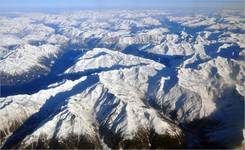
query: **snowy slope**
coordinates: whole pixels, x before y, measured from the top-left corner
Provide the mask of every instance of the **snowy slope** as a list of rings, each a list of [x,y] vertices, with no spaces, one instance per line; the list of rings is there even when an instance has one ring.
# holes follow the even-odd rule
[[[242,148],[244,144],[244,113],[245,79],[244,14],[224,12],[218,15],[208,15],[200,13],[195,15],[183,14],[178,15],[155,10],[121,11],[85,11],[70,13],[44,14],[40,13],[18,14],[14,17],[0,16],[0,73],[1,87],[7,97],[0,97],[0,145],[4,148],[111,148]]]
[[[95,141],[97,147],[101,141],[100,138],[107,140],[103,135],[99,136],[98,130],[109,130],[113,134],[118,136],[124,140],[131,140],[141,132],[148,132],[152,130],[157,134],[162,135],[167,135],[177,139],[182,134],[179,128],[168,120],[161,117],[159,113],[148,105],[147,99],[143,98],[149,94],[149,79],[156,74],[158,70],[164,68],[164,66],[155,62],[133,56],[128,56],[124,54],[104,49],[94,49],[83,56],[68,73],[80,72],[89,70],[89,66],[85,61],[92,62],[88,59],[95,59],[93,66],[99,68],[98,72],[102,71],[104,72],[88,75],[86,79],[82,78],[74,81],[68,81],[56,87],[42,91],[36,94],[28,96],[18,96],[8,97],[2,100],[6,105],[4,109],[1,109],[1,115],[15,106],[10,102],[14,99],[23,97],[28,101],[21,101],[21,104],[16,104],[26,106],[26,103],[34,102],[32,105],[35,109],[28,108],[28,110],[22,109],[29,114],[24,115],[27,119],[30,115],[34,117],[36,115],[40,116],[41,121],[36,124],[32,125],[27,124],[31,120],[26,121],[27,125],[35,129],[31,135],[27,135],[21,144],[24,146],[29,146],[43,136],[49,140],[54,138],[66,140],[73,134],[79,136],[83,136],[92,143]],[[105,62],[109,56],[113,65],[107,65],[108,71],[103,71],[105,64],[97,62]],[[82,60],[85,65],[84,70],[80,70],[74,67],[81,63]],[[34,98],[37,95],[45,101],[43,105],[37,104],[39,100]],[[117,143],[106,143],[113,147],[118,146]],[[96,58],[100,53],[104,54],[100,60]],[[113,63],[113,60],[117,60],[122,63]],[[61,93],[54,94],[58,89]],[[6,124],[2,129],[8,128]],[[115,64],[120,65],[118,69]],[[69,90],[63,92],[62,89]],[[48,95],[54,95],[52,98]],[[68,88],[73,85],[72,89]],[[22,134],[17,132],[16,135]],[[129,64],[133,62],[137,64]],[[39,111],[36,113],[38,107]],[[51,104],[56,107],[50,106]],[[10,119],[14,121],[15,119]]]
[[[52,65],[52,60],[56,59],[59,53],[59,47],[51,45],[44,45],[36,47],[37,46],[26,45],[24,45],[19,47],[15,50],[10,52],[6,58],[0,61],[1,83],[3,85],[13,85],[18,84],[23,82],[27,82],[31,79],[34,78],[34,79],[41,75],[46,73],[49,72],[50,68]]]

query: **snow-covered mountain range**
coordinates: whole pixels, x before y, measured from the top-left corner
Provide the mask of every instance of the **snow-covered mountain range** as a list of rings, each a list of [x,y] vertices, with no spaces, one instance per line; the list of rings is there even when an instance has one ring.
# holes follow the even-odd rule
[[[5,148],[96,148],[100,149],[121,148],[244,148],[245,144],[244,112],[245,80],[245,24],[244,15],[240,12],[222,12],[212,15],[203,13],[193,14],[180,14],[176,13],[151,10],[147,11],[109,10],[107,11],[86,11],[51,14],[39,13],[17,13],[0,16],[0,76],[1,86],[0,109],[0,147]]]

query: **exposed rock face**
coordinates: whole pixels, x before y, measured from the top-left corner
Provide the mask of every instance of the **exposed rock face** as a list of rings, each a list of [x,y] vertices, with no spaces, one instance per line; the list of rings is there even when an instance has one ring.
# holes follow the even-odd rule
[[[151,149],[164,148],[241,148],[244,144],[244,135],[245,55],[243,41],[244,29],[242,16],[229,16],[222,14],[218,16],[209,16],[203,15],[191,16],[185,15],[181,17],[170,14],[167,15],[160,11],[106,11],[102,13],[94,11],[65,14],[21,14],[13,18],[0,16],[0,40],[0,69],[1,91],[4,96],[0,98],[0,147],[5,148],[28,148],[32,149],[63,148],[69,149],[78,148],[94,149],[121,148],[126,149],[137,148]],[[17,23],[21,21],[23,26]],[[236,21],[236,26],[232,23]]]

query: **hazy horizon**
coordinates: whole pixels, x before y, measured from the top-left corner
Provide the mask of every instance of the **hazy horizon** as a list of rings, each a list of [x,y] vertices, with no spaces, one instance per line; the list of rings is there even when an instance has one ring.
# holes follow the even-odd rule
[[[191,8],[192,10],[209,9],[222,10],[227,9],[244,10],[245,3],[244,0],[153,0],[149,1],[145,0],[118,0],[116,1],[110,0],[56,0],[3,0],[1,2],[0,11],[29,11],[56,10],[60,10],[65,9],[63,10],[86,9],[179,9],[188,10]]]

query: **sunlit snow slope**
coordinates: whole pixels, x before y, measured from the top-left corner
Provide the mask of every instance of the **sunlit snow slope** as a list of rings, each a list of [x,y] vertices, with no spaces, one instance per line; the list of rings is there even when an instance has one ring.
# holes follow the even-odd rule
[[[244,116],[245,76],[245,24],[244,15],[239,12],[221,12],[213,15],[201,13],[197,14],[170,13],[159,11],[111,11],[83,11],[71,13],[48,14],[36,13],[19,13],[0,16],[0,74],[1,86],[0,109],[0,147],[5,148],[96,148],[101,149],[116,148],[244,148],[245,139]]]

